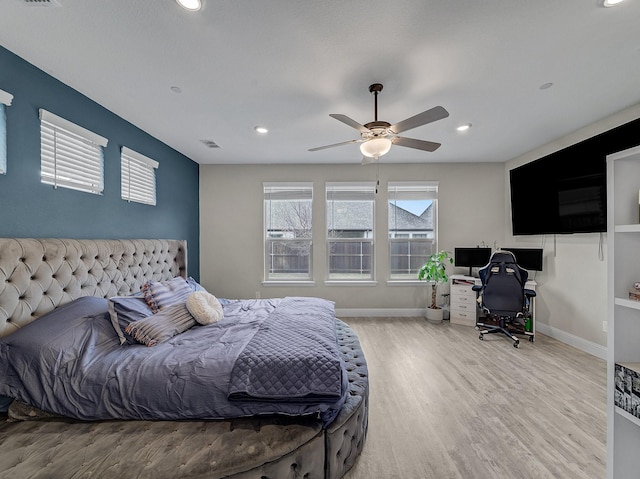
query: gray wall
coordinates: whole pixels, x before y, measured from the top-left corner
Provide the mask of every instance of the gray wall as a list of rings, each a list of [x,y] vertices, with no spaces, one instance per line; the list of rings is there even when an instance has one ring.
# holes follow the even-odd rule
[[[184,239],[188,241],[190,275],[199,278],[199,165],[83,95],[0,46],[0,88],[15,96],[11,106],[7,108],[7,175],[0,175],[0,236],[9,237],[127,238],[153,238]],[[55,189],[40,182],[40,124],[38,113],[41,107],[109,139],[108,145],[104,150],[104,191],[101,196],[62,188]],[[156,171],[157,187],[157,205],[153,206],[124,202],[120,196],[120,149],[122,144],[158,161],[160,165]]]
[[[544,248],[544,271],[531,274],[537,283],[536,316],[538,331],[557,338],[600,357],[605,357],[607,333],[602,330],[606,319],[606,234],[547,235],[513,237],[511,233],[509,170],[523,164],[640,117],[640,104],[504,163],[397,165],[381,165],[379,171],[381,186],[379,196],[384,194],[386,181],[408,179],[440,181],[439,228],[439,249],[452,249],[457,246],[473,246],[482,242],[489,246],[540,247]],[[389,286],[386,282],[388,271],[384,253],[378,256],[376,286],[337,287],[324,285],[326,274],[323,230],[314,244],[315,287],[266,287],[262,285],[263,263],[262,181],[314,181],[316,205],[314,212],[322,230],[324,220],[322,203],[324,182],[344,180],[376,180],[376,168],[356,165],[306,166],[277,165],[269,166],[224,166],[208,165],[201,167],[200,183],[201,197],[201,255],[202,281],[217,295],[231,297],[302,295],[321,296],[336,301],[338,309],[400,309],[425,307],[427,300],[427,290],[423,285]],[[385,236],[386,209],[376,208],[377,226],[376,249],[386,252],[387,244]],[[531,207],[536,207],[534,193]]]
[[[503,163],[467,164],[429,164],[380,165],[379,171],[375,165],[271,165],[267,166],[245,165],[236,166],[218,165],[202,165],[200,173],[201,233],[201,282],[212,292],[220,297],[253,298],[258,294],[263,297],[280,297],[288,295],[318,296],[335,301],[337,308],[364,309],[377,308],[390,309],[425,308],[429,291],[424,283],[402,286],[388,285],[386,185],[388,181],[408,180],[439,181],[439,249],[453,250],[455,246],[474,246],[482,242],[492,245],[502,239],[505,229]],[[381,181],[376,203],[376,216],[377,286],[337,286],[324,284],[327,275],[325,234],[324,185],[326,181],[375,181],[377,172]],[[264,247],[262,181],[314,181],[314,236],[313,253],[315,286],[284,287],[263,286]]]

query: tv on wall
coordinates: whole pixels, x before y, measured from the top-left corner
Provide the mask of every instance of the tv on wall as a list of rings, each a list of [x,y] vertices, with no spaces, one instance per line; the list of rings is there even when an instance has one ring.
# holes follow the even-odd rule
[[[640,144],[640,119],[638,119],[521,166],[510,171],[512,226],[512,235],[559,234],[605,232],[607,220],[606,215],[606,155]]]

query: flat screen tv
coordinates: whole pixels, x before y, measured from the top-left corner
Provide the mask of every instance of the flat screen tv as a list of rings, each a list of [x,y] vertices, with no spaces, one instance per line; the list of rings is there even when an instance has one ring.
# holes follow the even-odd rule
[[[640,144],[640,119],[638,119],[521,166],[510,171],[510,183],[512,222],[512,235],[560,234],[606,232],[606,155]]]
[[[543,249],[539,248],[519,248],[503,247],[500,249],[504,250],[511,251],[514,255],[519,266],[530,271],[542,271],[543,265]]]
[[[458,247],[454,249],[454,266],[459,267],[468,267],[469,271],[468,275],[472,277],[472,268],[485,266],[489,261],[492,251],[492,249],[488,247]]]

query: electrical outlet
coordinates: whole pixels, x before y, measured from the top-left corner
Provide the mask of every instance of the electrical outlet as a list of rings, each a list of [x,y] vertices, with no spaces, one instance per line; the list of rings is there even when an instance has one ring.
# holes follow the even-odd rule
[[[608,332],[608,322],[605,320],[606,321],[602,321],[602,331],[604,332]]]

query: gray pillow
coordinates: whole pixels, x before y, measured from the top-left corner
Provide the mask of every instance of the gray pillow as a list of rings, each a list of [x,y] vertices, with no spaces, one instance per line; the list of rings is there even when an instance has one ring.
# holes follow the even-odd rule
[[[185,331],[197,324],[195,320],[188,310],[185,303],[181,303],[163,308],[160,312],[146,318],[130,323],[126,328],[126,333],[132,337],[138,342],[147,346],[154,346],[171,338],[176,335]]]
[[[193,292],[204,291],[206,291],[206,289],[196,281],[193,277],[189,276],[187,279],[187,282],[191,288]]]
[[[112,325],[118,336],[121,344],[134,344],[137,342],[126,331],[127,326],[132,322],[140,320],[153,315],[153,312],[146,302],[143,295],[140,293],[135,295],[109,298],[109,312]]]
[[[179,303],[185,303],[188,295],[193,292],[191,287],[187,281],[181,277],[176,277],[166,281],[150,281],[144,284],[142,289],[146,302],[154,313],[156,313],[164,308]]]

